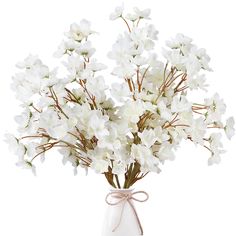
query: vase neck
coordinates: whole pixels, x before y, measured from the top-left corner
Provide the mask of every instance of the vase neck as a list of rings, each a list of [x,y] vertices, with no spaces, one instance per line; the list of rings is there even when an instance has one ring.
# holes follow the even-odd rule
[[[133,188],[129,189],[122,189],[124,188],[120,189],[118,189],[112,188],[114,189],[110,189],[110,192],[124,193],[131,193],[135,190]]]

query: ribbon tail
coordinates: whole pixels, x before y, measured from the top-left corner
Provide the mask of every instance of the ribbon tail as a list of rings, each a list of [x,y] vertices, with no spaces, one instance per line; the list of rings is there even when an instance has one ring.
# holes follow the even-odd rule
[[[138,225],[140,229],[140,235],[143,235],[143,229],[138,215],[136,210],[134,206],[130,200],[128,200],[129,203],[135,215]]]
[[[113,232],[115,232],[119,226],[120,226],[123,214],[126,202],[127,201],[124,201],[121,211],[118,223],[117,224],[112,231]]]

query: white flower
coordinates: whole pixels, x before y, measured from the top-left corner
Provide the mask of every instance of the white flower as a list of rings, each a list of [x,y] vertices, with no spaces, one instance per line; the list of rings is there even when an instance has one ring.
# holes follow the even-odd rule
[[[88,78],[86,84],[88,91],[96,97],[96,101],[99,102],[100,102],[104,101],[106,96],[105,97],[105,92],[108,88],[108,87],[105,82],[104,78],[102,76],[98,76],[96,77]]]
[[[90,137],[95,136],[98,138],[102,138],[104,136],[109,134],[109,133],[106,127],[106,124],[109,119],[109,117],[105,115],[102,115],[101,111],[97,110],[93,110],[91,111],[90,111],[86,126],[88,134]]]
[[[56,78],[56,70],[55,70],[51,72],[47,66],[43,64],[40,60],[35,57],[31,58],[31,56],[27,57],[25,61],[21,63],[20,68],[25,68],[24,72],[17,73],[13,78],[13,82],[11,86],[14,91],[15,91],[17,99],[21,101],[25,104],[29,105],[33,102],[34,98],[34,95],[38,94],[44,91],[45,87],[52,85],[58,82]]]
[[[76,171],[78,164],[78,159],[76,157],[76,152],[72,150],[74,149],[68,148],[60,148],[59,151],[60,155],[61,153],[63,157],[62,161],[63,165],[66,165],[68,162],[71,163],[74,168],[74,173],[76,176]],[[87,158],[85,157],[84,157],[85,159]],[[81,166],[83,166],[82,163]]]
[[[95,52],[95,48],[92,48],[92,45],[90,41],[86,41],[86,42],[80,45],[76,50],[77,53],[83,56],[88,58],[92,56]]]
[[[211,71],[211,68],[209,66],[210,58],[207,54],[205,49],[201,48],[200,49],[195,46],[193,46],[190,51],[190,54],[196,57],[196,58],[199,62],[200,64],[202,69],[209,71]]]
[[[126,64],[126,65],[115,67],[112,72],[112,74],[117,76],[121,78],[132,78],[135,73],[135,70],[132,64]]]
[[[162,145],[161,145],[160,149],[157,155],[160,160],[164,162],[164,161],[169,160],[173,161],[175,158],[174,152],[173,152],[171,144],[167,143],[166,143]]]
[[[167,130],[161,128],[163,127],[159,126],[154,129],[154,130],[156,138],[156,142],[157,141],[160,143],[164,142],[170,139],[170,137],[167,133]]]
[[[147,37],[153,40],[157,40],[158,39],[157,36],[159,32],[157,31],[154,25],[150,24],[151,25],[148,25],[146,29],[147,31]]]
[[[159,166],[158,168],[159,163],[158,158],[155,157],[150,149],[148,147],[138,144],[139,145],[133,144],[131,148],[131,158],[138,161],[141,166],[143,172],[153,171],[159,173],[160,171]]]
[[[221,140],[222,136],[221,133],[212,133],[210,136],[209,140],[211,152],[211,156],[208,160],[208,165],[211,165],[220,163],[221,159],[220,154],[226,153],[224,152],[226,151],[222,149],[223,147]]]
[[[171,111],[174,112],[178,112],[176,113],[181,112],[190,111],[192,104],[188,102],[187,98],[184,96],[179,96],[181,97],[175,96],[173,99],[171,106]]]
[[[7,134],[9,133],[5,134],[5,141],[9,146],[9,150],[19,157],[19,158],[23,158],[23,155],[24,157],[26,151],[25,146],[21,143],[19,141],[16,137],[11,134]]]
[[[73,52],[79,47],[80,43],[78,43],[78,42],[71,39],[70,39],[66,41],[62,41],[58,47],[57,51],[54,54],[55,57],[59,58],[66,54],[71,55],[72,55]]]
[[[221,133],[212,133],[210,136],[210,146],[211,150],[215,153],[219,148],[223,147],[222,142],[221,144],[221,140],[222,136]]]
[[[31,170],[34,175],[36,176],[36,169],[34,165],[30,162],[26,160],[21,160],[16,163],[17,166],[22,168],[24,169]]]
[[[139,16],[136,14],[132,14],[128,13],[126,16],[126,20],[127,19],[134,22],[139,19]]]
[[[196,56],[191,54],[189,56],[184,58],[183,60],[185,68],[186,68],[186,73],[187,71],[188,75],[192,76],[196,74],[201,70],[202,66],[200,62]]]
[[[143,132],[138,134],[138,135],[141,139],[142,144],[143,144],[147,147],[149,148],[154,144],[157,139],[155,131],[153,129],[147,130],[146,128]]]
[[[205,85],[206,79],[205,75],[194,75],[196,76],[188,77],[187,81],[186,81],[188,86],[190,89],[191,90],[201,89],[205,91],[207,91],[206,87],[208,87],[208,86],[206,83]]]
[[[90,167],[97,173],[103,173],[108,171],[109,164],[110,162],[109,160],[111,156],[111,153],[105,149],[99,148],[97,147],[93,150],[89,150],[87,154],[88,156],[92,161],[91,165]]]
[[[162,52],[162,54],[167,60],[168,61],[173,65],[177,67],[177,69],[181,70],[185,70],[184,62],[184,58],[179,52],[179,50],[175,49],[174,49],[170,51],[163,49]]]
[[[112,173],[118,175],[124,174],[126,171],[126,163],[122,161],[118,160],[119,161],[115,161],[113,162]]]
[[[18,122],[19,127],[18,128],[20,132],[24,132],[27,128],[29,126],[30,120],[31,119],[33,115],[29,108],[27,106],[26,108],[22,113],[21,115],[15,116],[15,120],[17,124]]]
[[[73,80],[77,74],[81,73],[84,69],[84,60],[82,60],[81,56],[77,54],[76,55],[72,55],[69,57],[68,58],[67,62],[63,62],[63,63],[71,74],[72,77],[73,75]]]
[[[212,154],[210,158],[208,160],[208,165],[210,166],[214,164],[219,164],[221,162],[221,158],[219,154],[220,153],[215,153],[217,154]]]
[[[186,128],[187,133],[189,134],[192,140],[195,144],[199,144],[202,145],[204,144],[204,140],[203,139],[206,132],[207,127],[205,123],[203,118],[202,117],[198,117],[200,118],[194,119],[192,121],[192,125],[191,123],[190,127]]]
[[[91,34],[95,32],[91,30],[91,26],[90,22],[84,19],[82,20],[81,20],[79,25],[75,23],[71,24],[70,29],[70,30],[67,34],[66,32],[66,37],[67,35],[69,39],[70,38],[76,41],[80,42],[85,38],[86,38]]]
[[[106,148],[110,150],[115,150],[120,148],[121,147],[121,143],[118,136],[118,129],[119,127],[112,123],[111,123],[109,128],[108,131],[109,133],[106,135],[100,137],[98,141],[98,147],[102,148]]]
[[[134,10],[135,14],[141,19],[150,19],[150,16],[149,18],[151,11],[152,10],[148,9],[140,10],[139,8],[135,7]]]
[[[185,71],[190,75],[192,76],[197,75],[197,74],[201,69],[211,71],[211,69],[208,64],[209,64],[210,58],[206,53],[206,50],[201,48],[199,49],[196,45],[192,44],[192,39],[181,34],[177,34],[176,37],[166,42],[167,46],[173,50],[164,50],[163,53],[165,58],[179,69]]]
[[[132,123],[137,123],[139,121],[139,117],[142,115],[145,110],[144,108],[144,104],[139,100],[135,101],[128,101],[121,107],[119,111],[119,115],[125,120]]]
[[[209,123],[220,121],[221,117],[225,112],[226,108],[226,106],[223,100],[224,99],[220,99],[219,94],[215,93],[213,97],[209,99],[205,99],[205,103],[208,107],[208,110],[206,116],[206,121]]]
[[[114,12],[110,14],[110,20],[115,20],[121,17],[122,17],[122,16],[124,9],[124,4],[122,4],[122,5],[115,8]]]
[[[103,173],[108,171],[108,163],[107,161],[98,159],[98,160],[96,159],[94,160],[92,161],[94,162],[92,162],[90,167],[97,173]]]
[[[18,62],[16,66],[21,69],[30,69],[35,66],[38,65],[42,65],[42,63],[40,59],[39,59],[37,55],[35,55],[29,54],[29,56],[25,58],[23,62]]]
[[[235,127],[234,129],[235,122],[233,117],[229,117],[226,121],[226,124],[224,128],[226,135],[229,140],[234,136],[235,132]]]
[[[40,152],[38,151],[42,151],[39,149],[38,150],[38,146],[41,144],[35,142],[31,142],[27,144],[26,147],[26,155],[30,158],[32,158]]]
[[[95,72],[103,70],[107,68],[107,66],[101,63],[98,63],[96,59],[91,59],[88,65],[87,64],[87,69],[91,70],[91,71]]]
[[[16,152],[18,149],[19,142],[17,138],[13,135],[9,133],[7,133],[3,136],[5,137],[4,141],[9,145],[9,150],[13,150],[11,151]]]
[[[138,55],[131,60],[133,64],[135,64],[136,66],[140,66],[139,67],[147,64],[147,62],[146,58],[143,57],[139,55]]]
[[[177,34],[175,37],[168,41],[166,41],[166,45],[172,49],[179,49],[184,52],[185,52],[185,48],[189,48],[191,45],[192,39],[182,34]]]
[[[167,107],[166,100],[162,99],[164,100],[160,100],[158,104],[156,105],[158,105],[158,109],[160,112],[161,118],[166,120],[170,120],[172,116],[171,110],[168,108]]]
[[[117,83],[113,83],[112,85],[111,94],[118,102],[123,102],[129,99],[131,96],[132,95],[128,86],[126,83],[120,83],[122,84]]]
[[[118,65],[122,65],[123,66],[127,65],[127,63],[130,63],[130,58],[131,60],[133,56],[140,54],[140,49],[136,47],[132,41],[131,36],[130,34],[126,34],[124,35],[119,35],[119,36],[115,43],[113,44],[112,49],[108,54],[108,57],[113,60],[115,60]]]
[[[48,109],[47,111],[43,112],[40,116],[40,127],[44,128],[50,136],[54,138],[61,139],[66,135],[70,128],[69,128],[67,119],[62,116],[64,116],[62,113],[60,118],[52,109]]]

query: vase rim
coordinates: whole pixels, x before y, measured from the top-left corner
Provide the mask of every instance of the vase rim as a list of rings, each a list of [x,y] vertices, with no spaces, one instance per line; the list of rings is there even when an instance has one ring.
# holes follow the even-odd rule
[[[123,188],[119,188],[121,189],[117,188],[119,189],[115,188],[111,188],[110,191],[113,192],[131,192],[135,189],[133,188],[128,188],[130,189]]]

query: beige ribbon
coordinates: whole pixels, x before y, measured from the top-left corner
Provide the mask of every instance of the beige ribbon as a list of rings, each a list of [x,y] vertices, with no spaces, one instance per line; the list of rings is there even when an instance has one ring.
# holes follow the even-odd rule
[[[136,210],[133,203],[132,204],[132,200],[139,202],[145,202],[149,199],[149,195],[144,191],[140,191],[132,192],[129,193],[117,191],[114,191],[108,194],[107,195],[105,200],[108,205],[115,206],[121,204],[122,204],[122,208],[119,220],[117,224],[112,231],[113,232],[115,232],[120,225],[122,219],[124,208],[127,201],[131,207],[133,211],[137,222],[140,229],[140,234],[143,235],[143,229],[139,218]],[[138,194],[142,194],[146,197],[143,199],[139,199],[133,196],[137,195]],[[109,197],[113,197],[114,198],[118,200],[114,202],[109,201]]]

